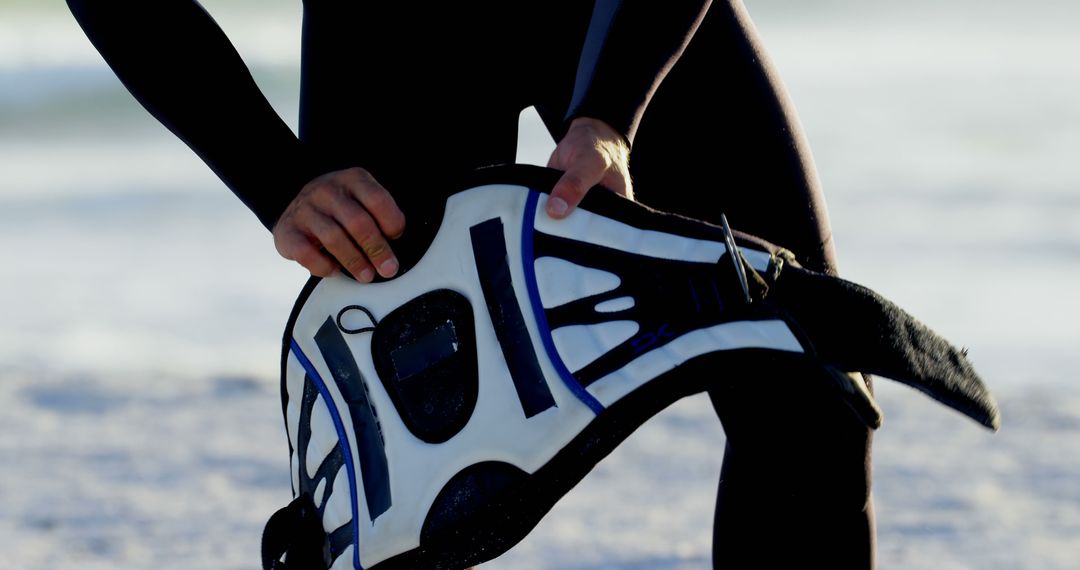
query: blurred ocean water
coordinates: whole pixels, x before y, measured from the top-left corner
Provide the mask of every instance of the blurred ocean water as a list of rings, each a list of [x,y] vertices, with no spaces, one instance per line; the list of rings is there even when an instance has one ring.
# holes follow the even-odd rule
[[[287,499],[288,483],[275,387],[281,327],[306,273],[277,258],[268,233],[193,154],[139,107],[100,60],[61,2],[0,1],[0,335],[0,400],[9,409],[0,424],[0,551],[0,568],[252,567],[262,519]],[[1080,3],[1050,0],[1026,2],[762,1],[748,4],[807,129],[827,195],[843,273],[891,297],[953,340],[965,345],[1004,405],[1005,432],[990,438],[901,390],[884,387],[880,396],[889,418],[876,446],[883,568],[1072,568],[1080,541],[1080,294],[1080,24]],[[679,405],[635,436],[496,568],[699,568],[707,566],[711,505],[723,436],[706,403],[697,398]],[[280,115],[296,126],[300,2],[208,0],[202,2],[231,37]],[[526,116],[520,158],[543,163],[552,144]],[[678,456],[678,469],[666,467],[661,451]],[[214,505],[187,505],[194,496],[215,498]],[[634,506],[619,498],[629,495],[653,498]]]

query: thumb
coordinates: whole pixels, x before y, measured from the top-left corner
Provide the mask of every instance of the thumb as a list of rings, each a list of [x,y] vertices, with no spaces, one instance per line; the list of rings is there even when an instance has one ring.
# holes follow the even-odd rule
[[[588,190],[600,181],[603,174],[602,170],[597,172],[579,162],[572,165],[561,177],[551,191],[546,207],[548,215],[556,219],[566,218],[580,202]]]

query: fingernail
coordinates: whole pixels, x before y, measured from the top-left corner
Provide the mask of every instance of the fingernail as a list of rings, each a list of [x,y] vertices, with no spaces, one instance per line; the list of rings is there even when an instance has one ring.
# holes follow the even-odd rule
[[[561,216],[565,215],[568,209],[568,204],[563,199],[556,197],[549,197],[546,208],[549,214],[555,216]]]
[[[392,258],[383,262],[380,266],[380,272],[383,276],[388,277],[392,276],[397,270],[399,266],[397,260]]]
[[[359,279],[363,282],[371,282],[374,278],[374,272],[370,268],[366,268],[360,272]]]

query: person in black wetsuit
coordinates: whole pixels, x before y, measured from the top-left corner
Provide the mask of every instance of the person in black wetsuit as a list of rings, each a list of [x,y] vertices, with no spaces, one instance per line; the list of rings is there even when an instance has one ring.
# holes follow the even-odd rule
[[[409,3],[305,0],[304,9],[299,137],[295,136],[266,101],[226,36],[194,0],[135,2],[67,0],[77,20],[126,86],[150,112],[185,141],[273,232],[278,251],[318,275],[331,275],[340,264],[363,281],[398,270],[392,240],[423,217],[447,175],[514,160],[519,110],[533,104],[559,144],[548,165],[567,171],[554,190],[549,215],[563,218],[595,183],[652,206],[716,223],[723,211],[737,228],[795,251],[804,267],[835,274],[837,269],[823,198],[803,133],[741,1],[668,3],[607,1],[435,3],[420,8]],[[788,567],[820,564],[835,568],[872,568],[874,535],[870,493],[870,432],[836,399],[795,387],[764,416],[751,395],[734,387],[710,395],[727,435],[714,528],[714,566]]]

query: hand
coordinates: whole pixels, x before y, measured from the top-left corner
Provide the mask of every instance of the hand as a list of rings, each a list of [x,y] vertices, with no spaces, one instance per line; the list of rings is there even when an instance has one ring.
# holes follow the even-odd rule
[[[355,278],[363,282],[371,282],[376,272],[383,277],[391,277],[398,271],[399,264],[387,240],[399,237],[405,228],[405,217],[389,193],[363,168],[351,168],[328,173],[313,180],[304,186],[277,221],[272,231],[277,250],[284,258],[297,261],[314,275],[325,277],[335,274],[339,267],[334,258]],[[325,248],[333,258],[325,254],[320,248]]]
[[[633,199],[632,184],[629,173],[629,149],[623,137],[609,125],[599,120],[582,117],[573,120],[567,133],[559,143],[548,162],[548,167],[564,170],[564,174],[552,189],[546,208],[548,215],[556,219],[564,218],[570,214],[591,187],[598,184],[618,194]]]

